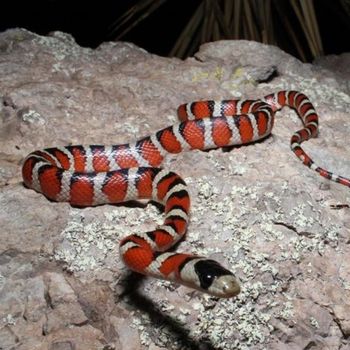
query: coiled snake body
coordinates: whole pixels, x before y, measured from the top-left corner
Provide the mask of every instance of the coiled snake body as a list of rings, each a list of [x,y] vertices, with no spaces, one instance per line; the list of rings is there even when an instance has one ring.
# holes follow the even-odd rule
[[[182,238],[187,228],[189,218],[190,200],[185,182],[176,173],[159,168],[166,153],[178,153],[186,150],[197,149],[203,150],[226,146],[244,144],[261,139],[270,134],[273,126],[275,112],[286,106],[293,108],[303,121],[304,127],[291,136],[291,149],[304,164],[317,172],[322,176],[346,186],[350,187],[350,179],[336,175],[316,165],[300,146],[302,142],[318,135],[318,116],[312,104],[304,94],[296,91],[282,91],[269,95],[260,100],[199,101],[182,105],[177,109],[181,123],[170,126],[130,144],[107,146],[99,145],[58,147],[35,151],[27,156],[24,162],[22,172],[25,185],[43,194],[48,198],[55,201],[65,201],[77,206],[88,206],[106,203],[116,203],[134,199],[152,199],[164,205],[165,217],[164,224],[149,232],[129,235],[120,242],[120,255],[127,267],[137,272],[186,285],[218,297],[231,297],[239,294],[240,286],[234,274],[215,261],[194,255],[166,251]]]

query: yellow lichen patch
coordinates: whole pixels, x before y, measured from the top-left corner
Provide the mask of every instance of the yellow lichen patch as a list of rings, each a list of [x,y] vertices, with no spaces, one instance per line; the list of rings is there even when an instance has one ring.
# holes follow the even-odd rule
[[[196,71],[195,72],[192,76],[192,82],[200,82],[206,80],[216,80],[221,81],[224,75],[224,72],[222,67],[217,66],[213,71],[206,71],[202,70]]]

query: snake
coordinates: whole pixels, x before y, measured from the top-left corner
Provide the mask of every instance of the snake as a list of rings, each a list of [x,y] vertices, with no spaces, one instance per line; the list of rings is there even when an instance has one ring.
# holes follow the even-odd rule
[[[218,101],[212,100],[196,101],[180,105],[177,110],[179,122],[158,131],[131,143],[115,145],[73,145],[43,149],[32,152],[23,160],[22,173],[25,186],[43,194],[50,200],[60,202],[68,202],[73,206],[83,207],[118,203],[140,199],[149,199],[160,203],[164,209],[164,222],[151,231],[131,234],[121,240],[119,244],[119,254],[125,265],[131,270],[141,274],[177,283],[219,298],[229,298],[238,295],[241,289],[239,278],[221,263],[212,259],[194,254],[173,251],[173,246],[183,238],[189,224],[190,208],[190,196],[185,181],[177,174],[160,166],[167,154],[175,154],[190,150],[208,150],[221,147],[248,144],[265,138],[271,134],[276,112],[286,106],[294,109],[302,121],[304,127],[291,135],[290,148],[303,164],[315,171],[325,178],[350,188],[350,179],[333,173],[316,165],[300,146],[302,142],[318,135],[318,114],[307,96],[301,92],[290,90],[283,90],[256,100],[231,99]]]

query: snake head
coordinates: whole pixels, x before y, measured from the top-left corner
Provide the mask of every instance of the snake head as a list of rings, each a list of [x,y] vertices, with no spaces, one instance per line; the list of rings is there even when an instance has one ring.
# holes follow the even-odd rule
[[[240,286],[237,279],[234,274],[215,261],[210,259],[200,258],[195,258],[188,262],[181,271],[181,278],[183,283],[191,287],[216,297],[225,298],[233,297],[239,294],[240,290]]]
[[[278,100],[278,94],[273,93],[264,97],[263,100],[272,108],[273,112],[275,112],[281,109],[282,107]]]

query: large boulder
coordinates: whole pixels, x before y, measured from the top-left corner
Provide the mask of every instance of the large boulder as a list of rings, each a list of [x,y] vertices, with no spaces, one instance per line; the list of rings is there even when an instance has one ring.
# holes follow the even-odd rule
[[[13,29],[0,34],[0,185],[0,349],[121,349],[345,349],[350,349],[350,227],[350,189],[328,181],[303,165],[290,150],[290,136],[302,126],[295,112],[287,108],[277,113],[272,136],[261,142],[228,150],[194,151],[167,157],[164,166],[180,174],[188,183],[192,200],[191,221],[186,238],[176,249],[215,258],[236,272],[242,283],[242,293],[234,299],[219,300],[189,289],[158,280],[132,275],[121,263],[118,251],[118,240],[129,233],[149,230],[162,221],[162,214],[153,204],[110,205],[81,209],[72,207],[67,203],[55,203],[22,185],[21,163],[28,152],[46,147],[74,144],[117,144],[135,140],[176,122],[176,109],[179,104],[199,99],[258,98],[275,91],[289,89],[302,91],[311,99],[320,115],[320,135],[302,145],[318,165],[345,176],[350,176],[349,131],[350,100],[349,71],[341,69],[350,65],[350,55],[321,59],[314,65],[304,64],[275,47],[247,41],[222,41],[203,45],[198,53],[185,61],[153,55],[129,43],[106,43],[94,50],[78,46],[68,34],[56,32],[46,38],[21,29]]]

